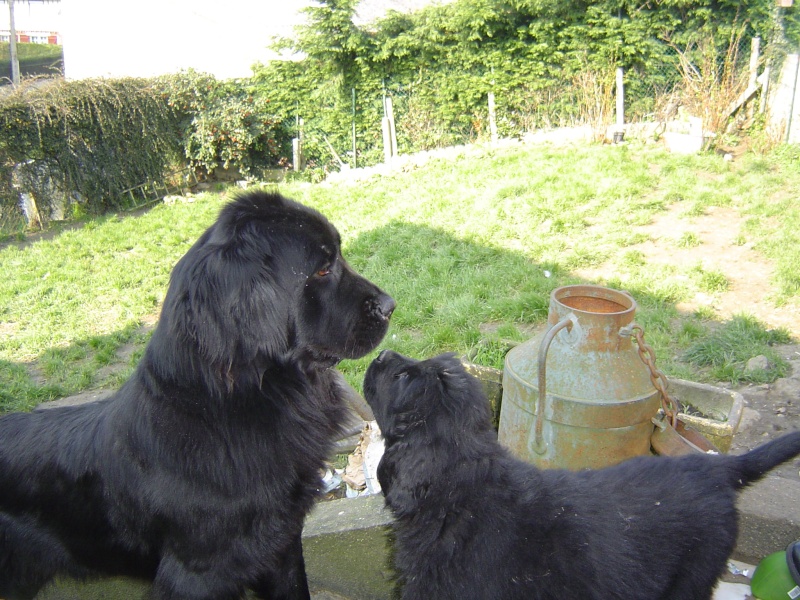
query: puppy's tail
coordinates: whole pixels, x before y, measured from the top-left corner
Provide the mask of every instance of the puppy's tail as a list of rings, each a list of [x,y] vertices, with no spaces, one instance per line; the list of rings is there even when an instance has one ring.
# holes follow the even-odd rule
[[[738,488],[744,487],[758,480],[772,469],[800,454],[800,431],[795,431],[765,444],[743,455],[734,457],[734,484]]]

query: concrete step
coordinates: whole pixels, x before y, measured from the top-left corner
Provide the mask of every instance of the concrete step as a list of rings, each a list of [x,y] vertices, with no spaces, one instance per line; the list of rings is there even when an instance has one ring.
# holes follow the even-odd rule
[[[355,499],[343,499],[319,503],[308,517],[303,536],[305,557],[310,586],[315,600],[383,600],[392,597],[393,583],[390,553],[390,513],[384,508],[382,496],[369,496]],[[766,555],[785,548],[790,542],[800,539],[800,481],[768,476],[743,492],[739,500],[740,528],[734,558],[755,565]],[[60,582],[41,593],[36,600],[135,600],[146,597],[148,586],[138,582],[122,579],[105,579],[89,583]],[[687,531],[691,530],[693,523],[687,523]]]

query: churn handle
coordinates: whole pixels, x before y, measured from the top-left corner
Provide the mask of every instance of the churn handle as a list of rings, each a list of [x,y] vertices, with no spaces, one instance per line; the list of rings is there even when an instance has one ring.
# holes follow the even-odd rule
[[[551,328],[545,335],[541,342],[538,354],[538,392],[535,423],[534,428],[534,451],[539,454],[543,454],[546,449],[543,437],[544,408],[546,395],[546,360],[549,347],[556,334],[561,330],[565,328],[570,331],[576,320],[574,315],[570,314]]]

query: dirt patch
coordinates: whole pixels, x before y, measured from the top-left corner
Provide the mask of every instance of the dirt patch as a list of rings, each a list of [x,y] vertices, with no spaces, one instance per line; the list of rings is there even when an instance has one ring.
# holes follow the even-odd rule
[[[772,282],[774,265],[754,249],[742,232],[745,220],[736,209],[728,207],[709,207],[702,216],[689,217],[683,214],[686,205],[677,203],[652,223],[638,230],[649,235],[649,241],[631,247],[641,251],[649,264],[673,265],[685,269],[699,266],[706,271],[722,272],[729,283],[726,291],[714,294],[697,293],[694,298],[677,305],[680,310],[691,312],[703,306],[712,308],[724,320],[743,312],[751,314],[771,327],[786,327],[794,337],[800,338],[800,307],[788,305],[777,308],[774,301],[778,291]],[[680,242],[688,236],[697,241],[696,245],[682,246]]]
[[[777,289],[772,282],[774,268],[773,263],[755,250],[743,234],[745,219],[736,209],[729,207],[710,207],[700,216],[685,215],[686,204],[675,203],[648,225],[636,228],[634,232],[647,234],[648,240],[629,248],[641,252],[647,264],[674,267],[686,271],[698,266],[704,270],[723,273],[728,283],[727,290],[713,294],[700,293],[678,305],[679,310],[690,313],[702,307],[711,308],[722,320],[743,313],[752,315],[769,327],[787,329],[795,339],[800,339],[800,307],[794,305],[776,306]],[[780,354],[790,362],[790,375],[771,384],[757,385],[725,386],[740,392],[746,403],[742,420],[733,441],[731,452],[742,453],[786,432],[800,429],[800,345],[788,345],[778,348]],[[615,275],[612,265],[603,265],[596,269],[580,271],[579,275],[589,280],[603,280]],[[795,461],[783,465],[772,473],[800,481],[799,465]]]
[[[698,265],[705,270],[722,272],[729,283],[726,291],[712,294],[697,293],[694,298],[678,305],[679,310],[691,312],[703,306],[711,308],[724,320],[741,313],[751,314],[770,327],[784,327],[796,338],[800,339],[800,307],[789,305],[778,307],[773,300],[778,294],[772,280],[774,268],[771,262],[755,250],[742,233],[745,220],[736,209],[728,207],[711,207],[703,215],[690,217],[684,214],[685,205],[677,203],[652,223],[638,229],[649,236],[648,241],[632,247],[642,252],[649,264],[673,265],[686,270]],[[730,452],[741,453],[789,431],[800,429],[800,345],[787,345],[776,349],[790,363],[790,375],[771,384],[737,386],[732,388],[741,393],[745,401],[744,413]],[[784,464],[772,473],[800,481],[797,462]],[[696,240],[696,245],[682,246],[679,242],[689,236]]]
[[[647,241],[629,246],[629,250],[640,252],[648,265],[664,265],[665,270],[676,267],[685,272],[698,267],[707,272],[717,272],[724,275],[728,285],[726,290],[712,294],[699,292],[693,297],[678,304],[677,309],[690,313],[700,308],[711,308],[721,319],[728,319],[737,314],[750,314],[771,328],[785,327],[794,338],[800,339],[800,305],[788,303],[777,307],[775,301],[779,291],[772,281],[775,265],[756,250],[743,233],[745,219],[736,209],[728,207],[711,207],[701,216],[687,216],[685,204],[675,203],[648,225],[636,227],[633,232],[647,234]],[[617,273],[610,263],[595,268],[578,270],[577,274],[587,280],[600,281],[608,279]]]

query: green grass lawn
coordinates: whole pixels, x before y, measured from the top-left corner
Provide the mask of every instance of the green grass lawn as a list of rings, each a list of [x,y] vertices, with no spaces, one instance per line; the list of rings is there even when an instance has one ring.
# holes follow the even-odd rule
[[[437,160],[415,171],[354,183],[281,183],[280,192],[321,210],[342,232],[346,259],[397,299],[398,307],[383,346],[420,358],[443,351],[471,352],[479,362],[499,368],[507,341],[522,341],[546,318],[550,291],[561,285],[583,282],[575,271],[595,265],[612,265],[614,277],[600,284],[628,289],[639,303],[638,318],[666,373],[693,380],[742,379],[744,362],[754,353],[771,353],[770,344],[789,341],[787,330],[770,331],[748,315],[721,323],[710,310],[684,314],[675,305],[701,291],[711,294],[725,291],[725,278],[712,270],[656,269],[630,248],[644,239],[636,230],[675,203],[684,205],[687,220],[713,206],[733,207],[747,218],[741,236],[776,264],[775,302],[795,306],[800,302],[800,153],[784,150],[765,157],[748,156],[731,165],[715,155],[675,156],[653,146],[631,145],[572,148],[518,146],[449,161]],[[0,248],[0,409],[28,408],[41,401],[94,387],[118,385],[130,373],[148,337],[139,324],[155,320],[174,263],[214,219],[227,195],[203,194],[190,203],[156,206],[145,213],[91,220],[81,227]],[[342,363],[340,368],[354,385],[359,386],[370,357]],[[775,379],[787,365],[774,357],[775,369],[758,377]],[[728,344],[749,347],[745,358],[725,350]],[[685,235],[678,243],[688,248],[700,241]]]
[[[63,47],[59,45],[32,43],[17,43],[17,50],[21,76],[26,77],[38,75],[54,75],[63,70]],[[0,42],[0,77],[11,78],[10,47],[9,42]]]

